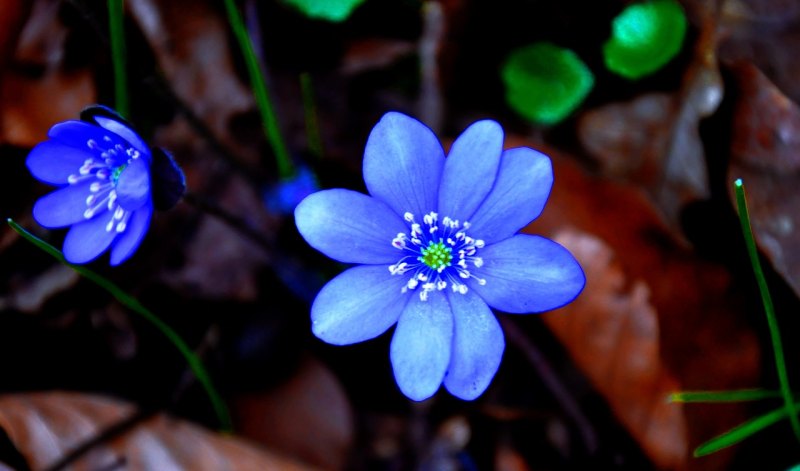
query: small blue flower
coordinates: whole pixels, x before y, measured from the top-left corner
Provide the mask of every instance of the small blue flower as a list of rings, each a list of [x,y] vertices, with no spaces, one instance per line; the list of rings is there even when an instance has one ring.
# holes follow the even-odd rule
[[[38,200],[33,207],[33,215],[37,222],[47,228],[71,227],[64,241],[63,251],[65,259],[71,263],[80,264],[91,261],[110,248],[110,265],[117,265],[129,258],[140,244],[148,229],[154,207],[151,175],[154,153],[120,116],[107,108],[96,106],[82,112],[82,121],[68,121],[56,124],[48,131],[49,140],[38,144],[29,154],[26,163],[33,176],[43,182],[62,187]],[[170,168],[166,173],[184,185],[183,175],[168,155],[159,150],[157,154],[162,167]]]
[[[275,186],[268,189],[264,192],[264,200],[267,207],[270,211],[281,214],[292,214],[298,203],[307,196],[319,190],[319,186],[316,176],[311,168],[302,165],[297,168],[295,175],[279,182]]]
[[[312,247],[341,262],[359,264],[334,278],[321,289],[310,310],[314,335],[331,344],[344,345],[375,338],[397,323],[389,351],[398,388],[409,398],[420,401],[432,396],[442,384],[455,396],[472,401],[484,392],[499,367],[505,346],[503,333],[490,307],[510,313],[530,313],[554,309],[572,301],[582,290],[586,280],[580,265],[566,249],[547,238],[516,233],[541,213],[553,183],[551,159],[529,148],[502,149],[504,134],[498,123],[488,120],[473,123],[455,140],[447,157],[434,133],[416,119],[391,111],[373,128],[366,145],[363,167],[365,183],[371,196],[344,189],[322,190],[304,199],[294,211],[299,232]]]

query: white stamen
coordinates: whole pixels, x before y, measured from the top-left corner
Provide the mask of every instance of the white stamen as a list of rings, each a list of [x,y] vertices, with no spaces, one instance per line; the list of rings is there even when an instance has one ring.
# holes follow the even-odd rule
[[[466,232],[471,225],[466,221],[462,223],[447,216],[439,220],[439,215],[432,211],[423,215],[422,222],[418,224],[411,212],[404,213],[403,218],[409,225],[409,232],[399,233],[392,239],[392,246],[404,252],[398,263],[388,266],[391,275],[401,275],[410,272],[410,276],[400,289],[402,293],[417,289],[420,300],[427,301],[430,292],[436,290],[441,291],[450,286],[454,293],[466,294],[470,288],[461,280],[474,278],[479,285],[486,285],[486,280],[477,277],[470,272],[469,268],[480,269],[484,264],[483,258],[476,256],[479,249],[485,246],[484,240],[470,238]],[[437,252],[433,259],[428,256],[434,245]],[[446,259],[440,252],[443,248],[447,251]]]

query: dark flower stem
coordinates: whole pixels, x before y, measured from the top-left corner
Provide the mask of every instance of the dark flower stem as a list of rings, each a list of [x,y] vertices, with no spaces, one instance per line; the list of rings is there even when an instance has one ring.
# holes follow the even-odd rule
[[[115,86],[115,107],[117,112],[126,119],[129,118],[129,103],[127,91],[126,51],[123,14],[124,0],[108,0],[108,13],[110,37]]]
[[[790,386],[784,357],[781,337],[771,297],[761,265],[756,244],[754,238],[748,212],[745,187],[741,179],[737,179],[734,183],[738,211],[742,230],[745,240],[750,261],[753,268],[760,293],[769,328],[780,388],[784,401],[784,406],[788,414],[796,438],[800,441],[800,421],[797,416],[797,409]]]
[[[321,137],[316,104],[314,97],[314,91],[310,73],[306,72],[300,74],[300,79],[302,98],[304,110],[305,126],[309,150],[314,157],[321,159],[324,154]]]
[[[255,97],[261,115],[263,129],[275,155],[278,171],[281,178],[287,178],[293,175],[294,171],[289,154],[278,125],[277,118],[267,88],[264,76],[261,69],[261,65],[253,49],[253,45],[249,36],[241,15],[233,0],[225,0],[225,5],[229,21],[244,58]]]
[[[6,221],[16,232],[39,248],[99,286],[108,292],[121,303],[140,315],[162,332],[181,354],[185,359],[198,380],[204,388],[211,401],[212,405],[224,431],[232,431],[232,424],[227,407],[212,383],[211,378],[200,359],[183,340],[180,335],[151,311],[145,307],[135,298],[126,293],[118,286],[106,278],[83,266],[71,264],[65,260],[61,251],[30,233],[10,218]]]
[[[593,454],[597,449],[597,436],[591,424],[582,412],[577,402],[573,397],[569,390],[560,380],[546,360],[544,356],[528,337],[516,324],[498,316],[498,318],[509,342],[515,345],[524,355],[534,368],[539,376],[550,391],[563,410],[573,421],[578,429],[589,454]]]

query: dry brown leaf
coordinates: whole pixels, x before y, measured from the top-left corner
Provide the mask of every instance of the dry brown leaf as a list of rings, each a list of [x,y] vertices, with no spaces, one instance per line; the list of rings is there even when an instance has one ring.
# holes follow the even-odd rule
[[[44,304],[49,298],[74,286],[80,277],[77,272],[66,266],[58,264],[51,267],[31,280],[22,280],[12,285],[6,297],[0,297],[0,311],[7,309],[15,309],[22,312],[33,313],[39,312]]]
[[[285,384],[275,390],[262,394],[249,394],[238,397],[233,403],[233,410],[238,428],[243,435],[269,447],[325,469],[344,469],[354,440],[353,412],[341,385],[329,370],[316,359],[307,357],[296,375]]]
[[[800,46],[800,3],[789,0],[725,0],[720,23],[720,32],[719,59],[725,62],[751,62],[768,75],[770,79],[788,96],[796,101],[800,100],[800,83],[797,79],[800,74],[800,63],[797,59],[796,52]]]
[[[744,420],[744,409],[709,407],[684,416],[681,405],[667,403],[668,394],[677,390],[751,388],[758,384],[759,356],[757,338],[747,327],[742,310],[742,302],[732,290],[730,277],[723,267],[702,259],[674,240],[646,196],[635,187],[592,178],[565,159],[554,156],[554,167],[556,183],[544,214],[527,229],[531,232],[548,235],[561,242],[577,256],[588,276],[585,291],[572,304],[543,316],[544,321],[554,332],[649,457],[662,469],[720,469],[729,461],[730,454],[720,453],[698,460],[691,458],[690,451],[702,442]],[[524,142],[508,142],[512,145],[531,145]]]
[[[269,259],[263,248],[254,242],[213,216],[203,215],[196,230],[185,248],[185,263],[177,270],[164,272],[160,277],[166,284],[180,291],[210,299],[223,299],[245,301],[252,301],[257,298],[259,289],[257,276],[267,263]],[[215,196],[218,205],[243,220],[248,225],[263,234],[268,234],[273,231],[259,196],[244,179],[236,174],[230,174],[217,184],[221,186]]]
[[[265,470],[308,471],[314,469],[255,446],[237,438],[216,434],[193,424],[163,415],[158,415],[139,424],[125,433],[93,448],[70,468],[76,471],[103,469],[124,459],[125,469],[161,471],[182,470],[202,471],[245,470],[261,471]],[[136,409],[130,404],[106,397],[66,392],[15,393],[0,397],[0,425],[34,470],[51,465],[85,441],[93,438],[105,428],[132,415]]]
[[[16,48],[18,36],[27,18],[32,2],[23,0],[0,0],[0,9],[3,13],[0,17],[0,83],[2,80],[2,76]]]
[[[760,247],[769,258],[776,271],[781,274],[799,296],[800,290],[800,240],[796,229],[800,223],[800,194],[797,190],[798,181],[797,176],[800,165],[800,109],[751,64],[741,63],[734,67],[740,90],[740,94],[735,115],[731,159],[728,177],[729,182],[742,177],[748,190],[748,202],[753,229]],[[731,185],[731,199],[735,200]]]
[[[681,90],[675,94],[654,94],[644,95],[628,103],[616,103],[585,113],[580,119],[578,132],[585,148],[600,164],[602,171],[609,176],[620,177],[637,184],[646,190],[678,235],[681,210],[688,202],[705,199],[709,196],[708,180],[704,152],[698,129],[699,121],[716,110],[722,98],[722,82],[715,59],[716,37],[713,13],[704,10],[702,31],[695,48],[695,57],[684,78]]]
[[[68,30],[60,23],[57,14],[59,3],[45,0],[37,0],[33,5],[30,17],[20,35],[11,65],[25,65],[25,67],[9,67],[0,82],[0,104],[0,141],[22,147],[31,147],[45,139],[47,130],[57,122],[76,118],[82,109],[96,101],[95,85],[92,71],[87,68],[71,70],[64,70],[64,46]],[[32,67],[42,68],[42,73],[35,76],[22,72]]]
[[[233,67],[227,21],[209,1],[184,0],[132,0],[126,3],[152,48],[160,67],[173,90],[182,101],[208,126],[212,133],[239,156],[258,159],[257,148],[245,145],[230,137],[230,122],[234,115],[255,109],[253,94],[239,79]],[[183,124],[176,122],[161,132],[170,135],[170,128],[177,126],[179,130]],[[181,136],[176,138],[167,140],[177,141]]]
[[[584,292],[565,312],[559,311],[543,316],[546,323],[561,341],[569,347],[574,361],[586,371],[587,375],[609,401],[624,424],[642,444],[652,459],[662,469],[678,469],[684,466],[689,451],[687,427],[681,406],[667,403],[665,399],[672,393],[681,389],[679,381],[665,366],[659,356],[660,340],[657,313],[649,301],[650,291],[642,280],[629,281],[615,259],[613,250],[601,240],[587,233],[563,228],[553,238],[569,249],[581,263],[587,276],[587,284]],[[579,348],[576,342],[579,338],[582,343]]]

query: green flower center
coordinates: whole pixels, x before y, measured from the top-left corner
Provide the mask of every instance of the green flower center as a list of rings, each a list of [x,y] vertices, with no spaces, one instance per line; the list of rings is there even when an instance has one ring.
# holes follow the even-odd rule
[[[111,180],[114,186],[116,186],[119,179],[122,173],[125,169],[127,166],[127,164],[123,164],[113,169],[111,176]]]
[[[432,269],[437,270],[451,265],[452,258],[452,252],[451,247],[447,246],[442,242],[437,243],[430,241],[427,247],[421,250],[421,256],[417,259]]]

